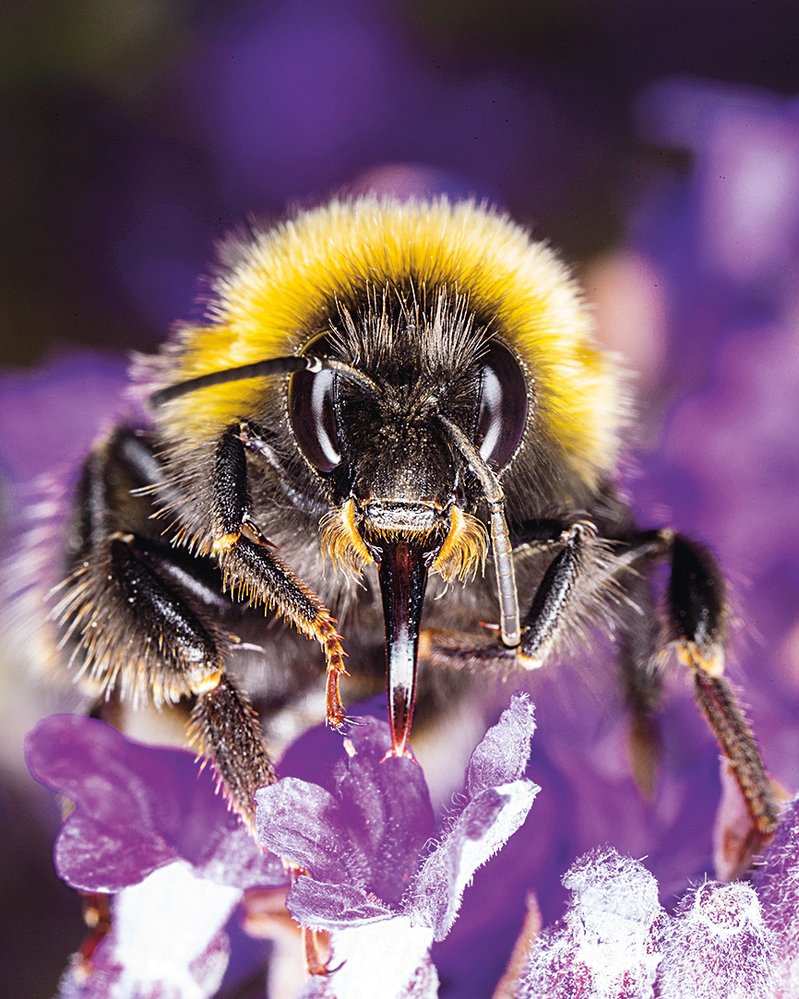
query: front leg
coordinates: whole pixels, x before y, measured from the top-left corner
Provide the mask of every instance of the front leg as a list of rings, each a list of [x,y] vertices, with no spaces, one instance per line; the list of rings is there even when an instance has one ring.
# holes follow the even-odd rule
[[[528,670],[541,667],[565,627],[573,618],[580,594],[585,590],[586,570],[588,563],[588,549],[597,532],[591,523],[581,522],[568,527],[560,537],[561,549],[546,571],[528,611],[522,620],[521,642],[516,651],[517,662]]]
[[[642,532],[628,541],[616,543],[621,559],[615,570],[626,564],[650,568],[657,558],[668,558],[671,570],[667,594],[667,628],[664,645],[673,645],[681,662],[692,670],[696,700],[732,768],[757,831],[766,838],[777,825],[777,810],[771,785],[752,731],[730,684],[723,676],[728,610],[724,579],[715,560],[707,548],[679,534],[667,529],[655,532]],[[564,547],[546,572],[525,622],[520,652],[521,661],[541,665],[563,625],[574,615],[575,594],[581,594],[580,580],[590,563],[586,556],[586,538],[591,534],[577,524],[566,533]],[[647,664],[637,673],[637,695],[644,695],[645,705],[651,693],[657,694],[657,671]],[[639,623],[639,634],[648,622]]]
[[[423,647],[425,654],[438,666],[476,672],[488,667],[507,671],[518,666],[531,670],[540,668],[558,646],[577,645],[590,625],[599,623],[613,613],[613,604],[622,597],[618,577],[644,549],[619,554],[613,551],[613,543],[597,538],[597,530],[590,522],[582,521],[570,525],[555,521],[542,521],[535,523],[517,543],[517,559],[524,549],[537,553],[554,553],[528,608],[522,617],[520,643],[512,648],[501,646],[489,635],[459,635],[431,629],[425,633]],[[486,626],[487,630],[499,631],[492,626]]]
[[[273,547],[249,514],[250,501],[245,444],[251,440],[253,432],[246,423],[229,426],[217,444],[212,483],[214,527],[210,550],[217,558],[222,571],[224,589],[252,606],[259,605],[285,618],[302,634],[319,642],[324,652],[327,672],[326,697],[326,717],[329,725],[339,729],[347,717],[340,693],[340,678],[347,675],[341,638],[329,611],[313,592],[274,551]]]

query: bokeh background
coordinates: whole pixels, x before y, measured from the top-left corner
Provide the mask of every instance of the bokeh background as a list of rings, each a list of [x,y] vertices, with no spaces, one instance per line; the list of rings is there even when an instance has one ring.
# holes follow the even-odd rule
[[[732,580],[739,623],[729,669],[743,689],[769,765],[787,788],[799,788],[796,718],[799,707],[799,334],[799,6],[792,2],[682,0],[658,5],[625,0],[524,0],[509,2],[276,0],[268,3],[185,3],[151,0],[27,0],[0,13],[3,149],[0,159],[0,289],[0,485],[8,548],[13,547],[35,478],[73,464],[102,425],[121,412],[126,354],[155,347],[174,321],[198,315],[197,297],[217,239],[249,219],[273,220],[292,205],[313,205],[332,194],[370,190],[486,197],[553,244],[576,269],[595,307],[600,337],[629,360],[640,405],[626,484],[645,523],[669,523],[711,542]],[[559,877],[577,854],[602,841],[649,860],[666,900],[711,869],[711,829],[718,796],[717,754],[675,669],[664,706],[665,773],[654,804],[640,801],[624,761],[624,719],[610,672],[595,665],[596,654],[581,669],[595,677],[584,689],[579,668],[542,680],[535,694],[541,724],[530,773],[545,789],[533,810],[536,832],[507,855],[501,876],[521,887],[514,896],[495,892],[492,931],[511,941],[526,889],[537,890],[548,922],[563,909]],[[0,978],[19,999],[49,996],[82,933],[77,904],[51,873],[49,851],[58,817],[52,799],[31,784],[19,760],[22,733],[47,707],[47,700],[6,646],[2,673],[0,828]],[[498,957],[488,958],[479,919],[465,919],[445,946],[442,995],[489,995]],[[459,973],[475,991],[457,992]]]

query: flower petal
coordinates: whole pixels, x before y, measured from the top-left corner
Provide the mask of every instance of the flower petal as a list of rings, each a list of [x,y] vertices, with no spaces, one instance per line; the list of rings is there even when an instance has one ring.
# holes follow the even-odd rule
[[[399,901],[417,867],[421,851],[433,828],[433,813],[421,768],[411,760],[385,756],[391,744],[387,725],[374,719],[361,719],[346,742],[351,752],[339,775],[334,795],[316,785],[289,776],[256,794],[256,820],[259,839],[269,849],[294,862],[318,881],[361,889],[394,906]]]
[[[358,883],[390,905],[398,904],[418,866],[422,849],[434,830],[434,816],[423,771],[412,759],[386,756],[391,744],[388,726],[371,717],[360,722],[351,738],[354,753],[338,783],[338,792],[347,820],[351,842],[350,871],[352,875],[356,854],[363,866]]]
[[[56,715],[41,721],[26,739],[26,760],[35,779],[68,797],[75,805],[57,840],[55,850],[56,867],[61,877],[75,888],[91,891],[113,892],[138,883],[154,871],[175,860],[184,860],[209,879],[242,888],[257,884],[274,884],[286,881],[280,860],[262,854],[239,820],[216,793],[212,774],[199,771],[190,752],[141,745],[125,738],[117,730],[98,720],[72,715]]]
[[[306,870],[315,878],[324,881],[336,881],[341,879],[346,871],[347,853],[350,844],[346,816],[338,801],[331,793],[316,785],[293,777],[287,777],[256,792],[256,827],[259,840],[267,849]]]
[[[390,919],[340,930],[333,936],[331,966],[337,969],[325,978],[316,980],[302,994],[301,999],[425,999],[436,999],[439,993],[439,980],[437,972],[429,957],[432,935],[429,928],[415,925],[405,917],[396,915]]]
[[[347,885],[324,883],[305,876],[300,876],[292,887],[287,900],[287,906],[292,916],[302,925],[317,930],[337,930],[389,918],[393,915],[392,910],[379,899],[362,889]]]
[[[525,694],[514,694],[508,708],[475,748],[469,763],[466,786],[467,804],[456,817],[450,817],[448,830],[421,866],[403,905],[403,911],[422,923],[433,927],[436,941],[443,939],[451,928],[460,907],[463,892],[477,869],[499,850],[523,823],[540,788],[528,780],[519,780],[526,767],[530,752],[530,741],[535,729],[533,706]]]
[[[509,707],[502,714],[497,724],[490,728],[473,752],[468,766],[466,788],[468,795],[473,798],[483,790],[517,780],[523,775],[530,756],[531,739],[535,731],[534,707],[526,694],[516,693],[511,699]]]
[[[478,868],[488,861],[523,823],[540,788],[529,780],[520,780],[495,788],[489,788],[468,804],[422,865],[412,884],[411,892],[401,908],[416,921],[433,928],[436,941],[443,939],[452,927],[461,903],[463,892]]]

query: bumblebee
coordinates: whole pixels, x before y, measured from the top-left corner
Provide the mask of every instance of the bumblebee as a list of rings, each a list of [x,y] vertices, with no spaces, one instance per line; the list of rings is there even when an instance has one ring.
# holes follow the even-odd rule
[[[202,323],[182,326],[157,356],[136,361],[133,378],[152,412],[150,425],[118,427],[96,444],[83,466],[66,543],[66,577],[53,612],[73,662],[104,701],[171,703],[189,699],[191,739],[212,762],[230,805],[252,823],[254,790],[276,779],[256,714],[231,665],[256,642],[262,704],[277,706],[325,675],[325,719],[339,730],[347,721],[341,682],[351,674],[357,692],[385,677],[393,753],[406,754],[417,695],[417,674],[477,677],[539,668],[598,623],[619,634],[620,671],[644,770],[660,682],[659,657],[671,645],[691,672],[696,697],[734,771],[757,829],[765,836],[775,826],[775,807],[755,739],[722,673],[728,614],[723,578],[708,548],[668,528],[641,529],[615,485],[629,411],[625,379],[616,359],[595,344],[589,310],[569,273],[552,252],[500,213],[475,204],[366,198],[334,202],[224,246]],[[660,561],[670,568],[661,629],[657,630],[649,576]]]

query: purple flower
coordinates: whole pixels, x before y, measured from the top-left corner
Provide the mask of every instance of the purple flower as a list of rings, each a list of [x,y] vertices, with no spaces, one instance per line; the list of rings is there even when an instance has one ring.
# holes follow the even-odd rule
[[[85,892],[114,893],[112,928],[87,959],[78,956],[60,985],[62,999],[136,996],[149,999],[213,996],[228,964],[229,946],[225,926],[246,888],[285,884],[284,856],[307,871],[292,887],[287,907],[304,926],[333,931],[333,962],[343,965],[335,977],[336,994],[359,996],[394,987],[396,995],[437,995],[438,974],[428,955],[432,943],[448,934],[472,876],[522,824],[539,789],[523,776],[534,726],[532,705],[519,694],[472,754],[460,803],[446,818],[433,847],[434,815],[421,767],[411,760],[385,756],[391,741],[386,724],[365,717],[345,743],[350,758],[339,766],[334,792],[291,776],[258,792],[258,832],[270,852],[261,852],[246,829],[215,792],[211,775],[197,769],[190,752],[137,745],[103,722],[74,716],[53,716],[40,723],[27,738],[26,757],[33,776],[74,803],[55,844],[55,862],[62,879]],[[312,979],[304,995],[328,995],[328,979]],[[379,987],[374,982],[375,954],[381,954]]]
[[[653,876],[637,861],[622,857],[613,848],[594,851],[577,861],[563,879],[563,885],[572,892],[573,898],[563,920],[540,935],[533,945],[518,995],[522,999],[536,999],[545,995],[549,999],[642,999],[652,996],[667,917],[658,900],[657,884]]]
[[[763,864],[755,871],[754,884],[762,904],[764,921],[773,934],[777,973],[777,999],[788,999],[799,994],[799,796],[791,802],[763,859]]]
[[[223,928],[247,887],[285,883],[286,875],[280,859],[259,851],[250,834],[216,793],[211,773],[199,771],[190,752],[137,745],[103,722],[77,716],[57,715],[43,720],[26,739],[26,759],[31,772],[40,782],[66,796],[75,806],[65,822],[55,844],[55,862],[59,875],[73,887],[90,892],[115,893],[112,928],[92,953],[90,967],[77,957],[62,983],[62,999],[198,999],[215,994],[228,962],[228,940]]]
[[[641,523],[667,523],[710,544],[727,576],[732,606],[729,678],[740,684],[768,769],[788,786],[796,786],[795,718],[799,688],[796,669],[799,629],[799,518],[796,498],[799,467],[795,412],[799,381],[795,326],[799,220],[795,193],[799,186],[798,102],[773,95],[691,80],[668,80],[649,88],[639,106],[641,128],[650,140],[691,151],[693,167],[669,174],[665,169],[642,191],[632,217],[632,238],[603,275],[616,271],[616,280],[600,290],[597,317],[610,321],[614,346],[647,364],[648,382],[639,393],[641,418],[636,437],[651,450],[640,459],[646,472],[630,483]],[[698,878],[710,867],[701,845],[717,795],[715,770],[698,740],[691,749],[686,742],[698,728],[687,703],[664,716],[665,775],[677,775],[675,791],[684,803],[678,821],[662,822],[647,842],[625,843],[627,823],[608,839],[624,853],[649,854],[651,867],[669,896],[689,877]],[[545,699],[536,694],[543,742],[548,734]],[[672,790],[662,785],[654,808],[660,810]],[[716,872],[728,877],[731,865]],[[680,858],[673,871],[668,858]]]
[[[717,545],[729,569],[754,580],[753,602],[766,595],[757,616],[764,616],[785,583],[780,564],[798,552],[799,527],[794,500],[799,464],[793,414],[799,376],[795,346],[795,275],[799,250],[799,103],[760,93],[690,81],[670,80],[649,88],[639,105],[643,128],[651,139],[691,150],[696,164],[688,177],[653,188],[638,209],[636,242],[645,255],[645,284],[659,289],[659,307],[672,340],[668,391],[690,391],[678,404],[667,426],[659,473],[661,492],[686,524]],[[757,507],[764,530],[752,532],[750,510]]]
[[[438,957],[433,944],[449,935],[473,875],[522,826],[539,788],[524,777],[534,727],[533,708],[526,696],[518,694],[470,756],[464,790],[437,830],[422,768],[409,759],[386,756],[391,742],[386,724],[364,717],[344,742],[348,758],[337,763],[331,789],[291,776],[257,792],[257,829],[265,854],[215,792],[210,774],[198,770],[189,752],[138,746],[102,722],[67,715],[47,718],[27,738],[27,760],[34,777],[75,802],[56,843],[56,866],[65,881],[87,892],[115,892],[112,928],[89,956],[77,956],[61,983],[60,999],[206,999],[217,992],[228,964],[230,947],[225,927],[247,888],[285,885],[283,856],[302,870],[288,893],[287,909],[301,926],[331,933],[331,974],[311,979],[289,993],[301,999],[369,999],[375,995],[434,999],[440,987]],[[572,865],[562,882],[573,898],[563,918],[536,938],[512,992],[522,999],[630,999],[726,996],[787,999],[795,995],[799,950],[799,798],[788,809],[752,885],[705,882],[685,895],[671,919],[660,905],[656,880],[642,864],[607,848],[594,850]],[[491,940],[491,912],[487,909],[481,938]],[[728,804],[724,809],[727,824],[737,824]]]
[[[244,826],[216,792],[211,773],[197,770],[193,754],[184,750],[152,748],[132,742],[104,722],[78,716],[56,715],[43,720],[26,739],[26,759],[32,775],[40,782],[68,798],[76,806],[64,823],[55,845],[55,863],[59,874],[69,885],[84,891],[111,893],[139,883],[156,870],[181,860],[190,866],[196,876],[241,890],[256,885],[278,884],[286,880],[281,862],[273,856],[262,855]]]
[[[758,897],[752,886],[737,881],[726,885],[707,881],[691,891],[682,899],[670,926],[659,977],[661,999],[677,999],[689,995],[702,999],[713,999],[721,995],[734,999],[772,999],[774,983],[773,945],[771,935],[764,923]]]
[[[524,822],[539,788],[524,777],[534,726],[532,705],[524,695],[516,695],[496,726],[490,729],[471,757],[462,802],[446,818],[435,842],[430,839],[434,829],[433,814],[421,769],[412,760],[386,756],[391,743],[387,725],[370,718],[356,726],[348,742],[349,760],[339,773],[334,793],[291,777],[256,793],[258,838],[271,851],[294,861],[303,871],[288,894],[287,905],[293,917],[305,927],[332,932],[333,965],[342,965],[332,978],[336,996],[436,995],[437,976],[429,960],[429,946],[449,933],[459,909],[463,892],[474,874]],[[322,981],[308,995],[328,996],[329,983]]]
[[[737,293],[757,291],[758,286],[779,287],[788,276],[785,271],[794,263],[799,240],[799,102],[759,91],[695,80],[668,79],[652,85],[644,93],[639,106],[643,126],[648,138],[672,147],[689,148],[695,155],[690,197],[691,219],[695,240],[691,248],[702,271],[694,278],[721,278],[736,287]]]
[[[562,921],[543,931],[533,943],[514,995],[521,999],[650,999],[656,995],[661,999],[713,999],[722,995],[737,999],[769,999],[796,996],[796,872],[799,861],[796,807],[779,828],[779,845],[765,859],[766,884],[777,886],[778,899],[741,881],[728,884],[707,881],[686,893],[670,918],[659,904],[657,882],[641,863],[609,849],[592,851],[574,864],[562,881],[574,896]]]

